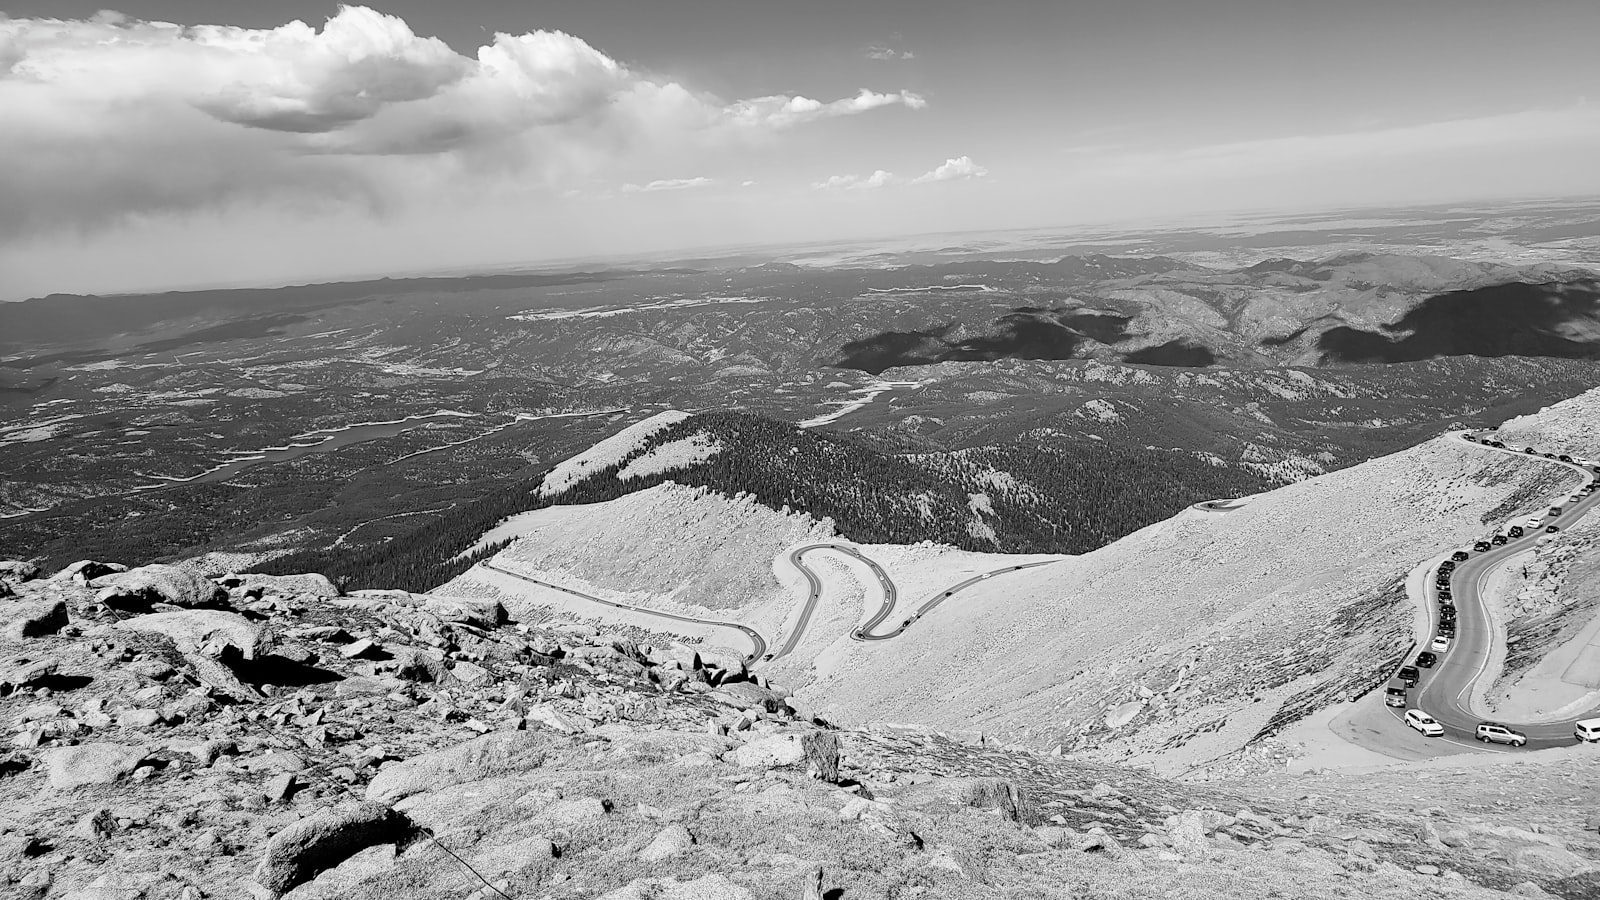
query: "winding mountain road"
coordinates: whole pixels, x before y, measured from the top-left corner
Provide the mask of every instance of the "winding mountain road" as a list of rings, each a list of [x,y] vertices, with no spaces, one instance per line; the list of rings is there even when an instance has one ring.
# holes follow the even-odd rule
[[[1208,500],[1191,504],[1191,508],[1200,511],[1221,513],[1240,508],[1248,503],[1255,495],[1244,497]]]
[[[1571,502],[1562,497],[1564,507],[1560,516],[1538,515],[1539,525],[1520,538],[1514,538],[1485,552],[1472,552],[1470,558],[1457,564],[1451,574],[1452,597],[1457,610],[1457,635],[1432,669],[1420,669],[1421,679],[1411,693],[1410,705],[1425,711],[1445,728],[1445,740],[1477,746],[1474,735],[1477,724],[1490,718],[1527,735],[1527,750],[1572,745],[1574,721],[1593,715],[1593,710],[1554,721],[1527,723],[1509,722],[1474,710],[1473,698],[1480,681],[1489,676],[1498,634],[1484,601],[1484,583],[1498,568],[1548,535],[1547,525],[1564,529],[1600,505],[1600,491]],[[1525,453],[1520,449],[1493,447],[1468,438],[1467,432],[1454,437],[1477,448],[1570,468],[1584,477],[1580,486],[1597,481],[1596,473],[1582,465]],[[1425,586],[1431,634],[1438,631],[1440,602],[1435,578],[1438,568],[1430,568]],[[1398,719],[1404,711],[1389,708]]]
[[[998,575],[1059,562],[1055,559],[1016,564],[974,576],[954,585],[925,601],[903,622],[893,630],[880,634],[872,632],[894,612],[898,599],[898,589],[884,568],[851,545],[840,543],[818,543],[795,548],[786,557],[808,580],[808,592],[795,625],[781,645],[768,656],[768,641],[753,628],[739,623],[688,616],[605,599],[575,589],[552,583],[484,561],[478,564],[482,568],[541,587],[561,592],[608,607],[679,622],[736,630],[750,640],[753,650],[746,658],[747,663],[770,662],[791,654],[804,636],[821,596],[822,582],[813,569],[802,559],[807,553],[833,550],[867,566],[877,576],[884,600],[869,621],[851,632],[850,638],[860,641],[884,641],[900,636],[919,618],[959,592]]]
[[[764,637],[752,628],[743,624],[681,615],[635,605],[611,601],[570,588],[548,582],[483,561],[477,564],[483,568],[545,588],[558,591],[606,606],[670,620],[730,629],[740,632],[751,641],[754,650],[746,656],[746,663],[758,661],[765,655],[768,645]]]
[[[1479,682],[1489,674],[1498,635],[1483,598],[1484,583],[1501,565],[1547,536],[1546,526],[1554,524],[1563,529],[1600,506],[1600,490],[1563,503],[1560,516],[1540,515],[1537,527],[1486,552],[1475,552],[1454,567],[1450,581],[1457,613],[1457,635],[1432,669],[1421,669],[1421,678],[1411,693],[1409,706],[1423,709],[1445,728],[1444,741],[1483,749],[1508,750],[1474,743],[1475,726],[1486,718],[1474,710],[1473,697]],[[880,606],[867,621],[850,632],[851,639],[865,642],[890,640],[904,634],[915,622],[961,591],[1001,575],[1060,562],[1057,558],[1014,564],[972,576],[924,600],[897,627],[880,633],[876,630],[896,612],[900,591],[883,567],[849,543],[823,542],[792,548],[785,557],[807,580],[807,595],[786,638],[768,655],[769,642],[756,630],[741,623],[687,616],[604,599],[482,561],[479,565],[491,571],[605,606],[663,619],[737,631],[749,640],[753,650],[745,659],[752,664],[774,661],[792,653],[806,634],[823,591],[822,578],[805,562],[806,555],[832,551],[869,568],[878,581],[882,595]],[[1504,723],[1527,735],[1527,750],[1571,745],[1574,721],[1597,714],[1593,710],[1554,722]],[[1494,448],[1463,432],[1453,438],[1480,449],[1566,467],[1583,476],[1580,487],[1600,481],[1600,475],[1583,465],[1507,448]],[[1431,634],[1438,631],[1439,605],[1434,566],[1424,581]],[[1251,498],[1198,502],[1193,508],[1209,512],[1227,512]],[[1390,708],[1395,718],[1401,718],[1403,710]]]
[[[1016,564],[981,573],[949,587],[923,602],[895,629],[880,634],[873,631],[892,615],[898,602],[898,588],[882,567],[851,545],[839,543],[817,543],[796,548],[787,555],[790,563],[804,575],[808,582],[809,594],[795,628],[779,651],[773,654],[773,660],[790,653],[801,639],[821,594],[821,580],[802,558],[808,553],[822,551],[838,552],[869,567],[878,579],[883,596],[880,607],[867,622],[851,631],[850,638],[859,641],[883,641],[898,637],[920,618],[957,593],[993,577],[1024,569],[1053,564],[1061,560],[1055,559]]]

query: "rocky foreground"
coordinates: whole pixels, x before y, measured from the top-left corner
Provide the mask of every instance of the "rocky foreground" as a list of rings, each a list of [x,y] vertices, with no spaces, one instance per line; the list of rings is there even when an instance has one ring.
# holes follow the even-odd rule
[[[1380,897],[1597,896],[1594,784],[1592,763],[1553,774],[1574,797],[1476,810],[1433,807],[1408,816],[1383,803],[1362,804],[1357,780],[1345,791],[1259,793],[1167,781],[1138,771],[972,743],[906,728],[836,729],[796,713],[783,690],[748,672],[739,659],[677,644],[639,642],[579,625],[533,627],[508,621],[500,604],[383,590],[344,596],[321,576],[231,575],[214,579],[168,565],[134,569],[85,561],[47,578],[25,563],[0,563],[0,711],[12,737],[0,760],[0,895],[105,900],[224,898],[605,898],[609,900],[1099,897]]]

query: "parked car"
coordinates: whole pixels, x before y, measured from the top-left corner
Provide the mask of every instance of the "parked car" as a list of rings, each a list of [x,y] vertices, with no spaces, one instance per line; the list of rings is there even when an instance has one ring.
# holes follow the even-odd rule
[[[1420,679],[1420,670],[1415,666],[1403,666],[1399,671],[1397,676],[1401,681],[1405,682],[1408,687],[1416,685]]]
[[[1574,461],[1571,456],[1566,454],[1562,454],[1557,457],[1559,461],[1570,463]]]
[[[1441,604],[1440,609],[1440,618],[1444,621],[1454,621],[1456,618],[1456,609],[1453,604]]]
[[[1492,546],[1488,541],[1479,541],[1474,544],[1474,550],[1478,552],[1486,552],[1490,550]]]
[[[1441,724],[1420,709],[1409,709],[1404,716],[1404,721],[1406,725],[1416,730],[1426,737],[1438,737],[1443,736],[1444,730]]]
[[[1513,730],[1506,726],[1490,722],[1482,722],[1476,727],[1475,734],[1476,739],[1483,742],[1503,743],[1518,747],[1524,746],[1527,741],[1526,735]]]
[[[1491,544],[1498,546],[1505,545],[1508,541],[1507,535],[1497,534],[1491,538]]]
[[[1458,562],[1467,560],[1470,558],[1470,554],[1464,550],[1458,550],[1452,554],[1451,559]]]
[[[1435,636],[1431,642],[1430,649],[1437,654],[1448,652],[1451,645],[1451,637],[1440,633]]]
[[[1437,631],[1439,635],[1447,639],[1453,639],[1456,635],[1456,624],[1454,620],[1442,620],[1439,624]]]
[[[1546,527],[1546,533],[1555,533],[1559,532],[1559,527],[1553,524]]]
[[[1437,663],[1437,657],[1433,652],[1424,651],[1419,653],[1416,659],[1416,665],[1423,668],[1431,668]]]
[[[1584,720],[1580,720],[1575,723],[1574,736],[1582,743],[1600,742],[1600,718],[1592,718]]]
[[[1525,447],[1522,452],[1529,455],[1536,455],[1535,449],[1531,447]]]

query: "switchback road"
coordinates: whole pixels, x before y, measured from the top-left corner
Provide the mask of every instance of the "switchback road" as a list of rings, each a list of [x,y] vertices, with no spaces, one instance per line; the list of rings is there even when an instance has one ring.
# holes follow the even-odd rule
[[[1420,669],[1421,679],[1412,691],[1410,705],[1425,711],[1445,728],[1447,740],[1472,743],[1478,722],[1491,718],[1475,710],[1472,699],[1480,681],[1489,676],[1497,640],[1502,640],[1490,617],[1483,594],[1488,577],[1512,557],[1535,546],[1540,539],[1551,536],[1546,527],[1553,525],[1563,530],[1600,505],[1600,491],[1569,501],[1566,494],[1579,492],[1571,488],[1550,502],[1562,501],[1563,511],[1556,517],[1541,509],[1536,527],[1526,529],[1526,533],[1482,553],[1463,547],[1469,558],[1456,564],[1449,580],[1457,613],[1457,635],[1432,669]],[[1520,723],[1494,719],[1528,736],[1527,749],[1572,745],[1574,721],[1595,714],[1591,711],[1551,722]],[[1596,473],[1584,466],[1524,452],[1521,447],[1496,448],[1462,434],[1455,438],[1481,450],[1505,453],[1539,463],[1566,467],[1583,476],[1577,488],[1596,481]],[[1437,634],[1441,608],[1434,568],[1429,571],[1425,586],[1431,633]],[[1403,712],[1391,709],[1398,718]],[[1491,431],[1486,438],[1496,439]]]
[[[860,641],[883,641],[898,637],[920,618],[957,593],[993,577],[1024,569],[1053,564],[1061,560],[1054,559],[1015,564],[976,575],[946,589],[923,602],[897,628],[880,634],[873,631],[893,614],[898,600],[898,588],[882,567],[851,545],[839,543],[817,543],[796,548],[788,554],[788,559],[808,580],[808,595],[797,625],[784,645],[773,657],[778,658],[792,651],[802,636],[821,593],[821,580],[803,559],[806,554],[819,551],[838,552],[867,566],[878,579],[883,598],[879,608],[868,621],[851,632],[851,638]]]
[[[670,620],[731,629],[740,632],[752,642],[753,650],[746,658],[747,663],[758,661],[766,654],[767,642],[757,631],[743,624],[674,614],[644,607],[607,600],[566,587],[537,579],[484,561],[479,563],[483,568],[545,588],[558,591],[606,606]]]

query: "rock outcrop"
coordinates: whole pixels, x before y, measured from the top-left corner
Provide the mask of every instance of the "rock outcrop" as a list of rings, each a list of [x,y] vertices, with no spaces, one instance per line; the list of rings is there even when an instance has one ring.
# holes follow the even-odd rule
[[[183,607],[198,607],[210,605],[226,598],[227,591],[215,582],[193,571],[170,565],[154,564],[95,577],[89,581],[90,586],[100,589],[96,599],[106,605],[131,608],[160,603]]]
[[[1171,895],[1185,899],[1336,894],[1400,899],[1434,894],[1487,899],[1497,887],[1578,897],[1592,872],[1596,843],[1552,824],[1547,800],[1515,826],[1434,817],[1429,829],[1348,805],[1361,791],[1312,805],[1300,797],[1279,802],[1159,779],[1146,773],[906,728],[837,729],[795,714],[784,690],[732,660],[660,639],[506,621],[498,606],[391,592],[328,598],[316,579],[233,584],[198,610],[155,601],[150,613],[100,602],[103,588],[71,579],[20,579],[10,603],[58,609],[24,640],[0,645],[0,718],[14,729],[0,760],[0,896],[161,900],[282,896],[296,900],[689,898],[864,897],[974,898]],[[1598,782],[1600,763],[1564,763],[1561,784]]]

